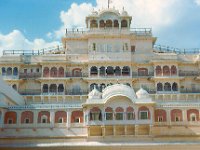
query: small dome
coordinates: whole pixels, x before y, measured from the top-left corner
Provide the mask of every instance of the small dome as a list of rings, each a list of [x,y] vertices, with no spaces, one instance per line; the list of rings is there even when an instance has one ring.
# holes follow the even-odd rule
[[[92,12],[93,17],[94,16],[98,15],[98,12],[94,10]]]
[[[123,16],[128,16],[128,15],[127,11],[124,10],[124,6],[121,14]]]
[[[93,90],[88,94],[89,99],[100,99],[101,97],[102,93],[97,90],[96,87],[96,85]]]
[[[136,94],[137,98],[141,99],[144,98],[150,98],[149,95],[149,93],[145,90],[143,88],[139,88],[141,89],[137,91]]]

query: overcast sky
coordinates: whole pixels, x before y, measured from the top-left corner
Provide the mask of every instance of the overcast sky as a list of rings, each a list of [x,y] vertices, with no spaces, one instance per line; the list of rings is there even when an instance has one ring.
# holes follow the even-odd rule
[[[39,49],[51,46],[59,45],[61,38],[64,34],[66,26],[69,28],[74,27],[85,27],[85,18],[93,9],[98,10],[107,7],[107,0],[86,0],[84,1],[78,0],[5,0],[0,0],[0,51],[4,49]],[[121,11],[123,7],[133,17],[131,27],[149,27],[153,29],[153,35],[158,37],[157,44],[166,45],[179,48],[200,48],[200,0],[112,0],[111,6]]]

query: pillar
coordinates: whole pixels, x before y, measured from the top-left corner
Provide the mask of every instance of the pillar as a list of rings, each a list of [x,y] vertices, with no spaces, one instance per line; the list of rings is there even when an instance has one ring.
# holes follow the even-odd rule
[[[68,110],[67,113],[67,127],[70,128],[71,124],[71,110]]]
[[[38,112],[39,111],[35,110],[34,110],[33,114],[34,112],[34,116],[33,123],[35,128],[37,128],[38,118]]]
[[[139,125],[135,125],[135,135],[138,135],[138,131]]]
[[[115,137],[116,133],[116,126],[114,124],[113,129],[113,134]]]
[[[106,131],[105,126],[102,126],[102,136],[104,137],[106,135]]]
[[[51,110],[50,113],[50,125],[53,129],[54,125],[55,118],[55,114],[54,110]]]
[[[152,131],[153,125],[149,125],[149,135],[152,135]]]
[[[124,130],[124,134],[127,135],[127,125],[125,125]]]
[[[187,121],[187,113],[185,109],[182,110],[182,115],[183,123],[184,125]]]
[[[4,128],[4,122],[5,110],[2,109],[1,112],[2,113],[1,116],[0,124],[0,128]]]
[[[167,119],[168,125],[171,125],[171,110],[169,109],[167,109]]]
[[[16,121],[17,127],[19,127],[21,123],[21,111],[17,111],[17,120]]]

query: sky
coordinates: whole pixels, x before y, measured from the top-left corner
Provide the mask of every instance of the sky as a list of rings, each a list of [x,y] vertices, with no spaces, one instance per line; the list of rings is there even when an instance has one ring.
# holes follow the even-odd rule
[[[93,10],[100,10],[107,7],[107,0],[72,0],[74,1],[68,0],[0,0],[0,55],[2,50],[15,49],[25,50],[40,49],[60,45],[61,39],[65,32],[65,28],[80,27],[85,27],[85,17]],[[112,0],[110,6],[122,11],[123,8],[133,17],[131,27],[141,27],[152,28],[154,36],[158,38],[156,44],[165,45],[178,48],[200,48],[200,0]]]

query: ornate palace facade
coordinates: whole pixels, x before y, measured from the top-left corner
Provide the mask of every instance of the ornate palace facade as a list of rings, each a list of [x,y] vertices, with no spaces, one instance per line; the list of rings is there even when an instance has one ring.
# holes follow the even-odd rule
[[[0,83],[0,137],[45,137],[114,136],[119,136],[123,135],[130,136],[144,135],[151,136],[188,135],[200,135],[200,118],[199,114],[200,108],[200,59],[195,50],[185,51],[155,45],[156,39],[152,34],[152,30],[147,28],[129,28],[133,18],[124,10],[120,12],[114,9],[108,9],[99,11],[93,11],[86,19],[87,29],[66,29],[66,33],[62,40],[62,46],[47,50],[31,51],[20,51],[5,50],[0,60],[0,73],[3,79]]]

